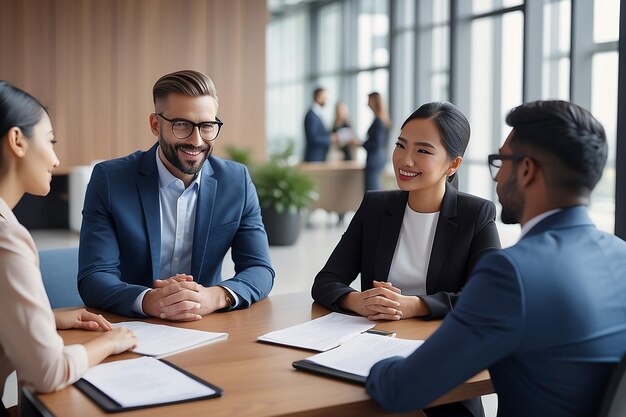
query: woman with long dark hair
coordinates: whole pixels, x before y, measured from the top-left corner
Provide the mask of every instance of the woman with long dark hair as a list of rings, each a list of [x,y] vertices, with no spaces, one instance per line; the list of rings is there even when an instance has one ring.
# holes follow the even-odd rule
[[[61,311],[53,311],[46,295],[39,268],[38,252],[30,234],[17,220],[12,210],[25,193],[44,196],[49,192],[53,169],[60,164],[52,145],[56,142],[48,113],[37,100],[25,92],[5,81],[0,81],[0,315],[2,319],[0,326],[0,392],[2,392],[6,378],[13,370],[17,370],[18,379],[24,384],[40,392],[49,392],[58,390],[76,381],[88,368],[100,362],[109,355],[123,352],[135,346],[137,342],[133,334],[126,328],[112,328],[111,324],[101,316],[82,309]],[[56,330],[74,328],[101,331],[102,335],[83,345],[65,345]],[[6,414],[6,409],[2,405],[0,412]]]

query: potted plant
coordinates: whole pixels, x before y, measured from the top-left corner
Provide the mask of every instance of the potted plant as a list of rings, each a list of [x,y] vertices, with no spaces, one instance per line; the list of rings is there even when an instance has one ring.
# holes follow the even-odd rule
[[[232,159],[247,165],[250,170],[251,176],[256,188],[260,203],[263,221],[268,237],[269,244],[281,246],[295,244],[301,229],[301,210],[307,208],[313,199],[317,197],[313,180],[306,174],[287,162],[288,158],[292,152],[292,146],[288,146],[284,151],[273,154],[268,162],[257,165],[251,163],[250,152],[231,146],[225,149]]]

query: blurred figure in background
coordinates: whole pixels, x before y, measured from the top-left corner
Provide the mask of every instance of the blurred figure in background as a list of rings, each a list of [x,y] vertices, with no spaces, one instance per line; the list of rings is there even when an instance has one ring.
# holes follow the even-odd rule
[[[332,131],[337,134],[337,137],[339,148],[342,152],[344,161],[350,161],[354,159],[353,150],[353,146],[359,143],[359,141],[352,127],[352,124],[350,120],[348,108],[345,102],[337,102],[336,106],[335,119]]]
[[[367,137],[363,145],[367,152],[367,156],[365,168],[365,192],[369,191],[382,189],[380,177],[382,171],[387,161],[386,153],[387,141],[391,122],[383,103],[381,95],[377,92],[373,92],[368,95],[368,106],[373,112],[375,117],[367,133]]]
[[[319,87],[314,90],[313,97],[313,102],[310,109],[306,114],[304,122],[304,127],[306,139],[304,159],[305,162],[321,162],[326,161],[327,153],[331,143],[337,143],[337,137],[335,133],[329,133],[326,129],[322,120],[322,108],[326,103],[327,95],[324,88]]]

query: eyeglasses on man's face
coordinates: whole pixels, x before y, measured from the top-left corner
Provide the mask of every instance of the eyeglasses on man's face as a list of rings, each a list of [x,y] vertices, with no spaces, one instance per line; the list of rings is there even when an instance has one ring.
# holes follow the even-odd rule
[[[498,153],[499,154],[492,154],[488,155],[488,163],[492,179],[496,182],[496,177],[499,171],[502,166],[504,160],[511,160],[516,163],[525,157],[525,156],[519,153],[515,153],[507,155],[503,155]]]
[[[212,141],[216,139],[223,123],[218,117],[215,121],[204,121],[196,123],[186,119],[178,118],[170,119],[166,117],[161,113],[156,114],[172,125],[172,134],[179,139],[185,139],[191,136],[195,128],[197,127],[201,138],[208,141]]]

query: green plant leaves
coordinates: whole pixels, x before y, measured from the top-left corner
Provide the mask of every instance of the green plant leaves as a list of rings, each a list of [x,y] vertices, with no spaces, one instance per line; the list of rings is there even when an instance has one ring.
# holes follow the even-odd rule
[[[227,145],[225,150],[231,160],[242,163],[248,167],[258,195],[261,207],[266,208],[273,207],[279,214],[287,210],[293,212],[308,207],[312,200],[318,199],[318,195],[315,191],[315,183],[308,175],[300,171],[294,166],[288,164],[287,160],[293,152],[293,146],[287,146],[285,150],[272,154],[268,162],[261,164],[253,164],[251,150],[239,148],[233,145]]]

